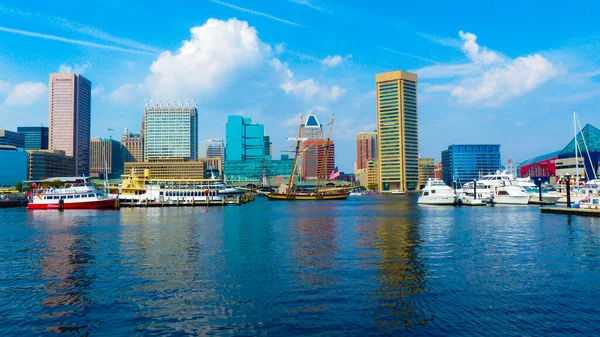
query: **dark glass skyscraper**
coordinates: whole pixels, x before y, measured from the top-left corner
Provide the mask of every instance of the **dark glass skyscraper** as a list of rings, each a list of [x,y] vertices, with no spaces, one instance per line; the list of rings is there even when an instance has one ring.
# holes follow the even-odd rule
[[[48,149],[49,128],[41,126],[35,126],[31,127],[18,127],[16,131],[24,136],[24,148],[27,150],[44,150]]]
[[[442,174],[444,182],[451,187],[454,181],[461,185],[477,179],[486,174],[492,174],[501,169],[500,145],[484,144],[466,144],[462,145],[450,145],[447,150],[442,151]]]

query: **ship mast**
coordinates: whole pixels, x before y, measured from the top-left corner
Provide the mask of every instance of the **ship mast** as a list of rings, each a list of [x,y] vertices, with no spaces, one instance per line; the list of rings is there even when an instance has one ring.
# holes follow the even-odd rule
[[[328,154],[328,150],[330,145],[330,138],[332,127],[334,120],[334,115],[332,115],[331,123],[327,124],[329,126],[328,135],[324,146],[325,150],[323,161],[322,160],[320,171],[319,169],[317,184],[316,183],[315,193],[318,193],[321,179],[325,165],[327,161]]]
[[[291,174],[289,178],[288,185],[288,192],[291,192],[293,188],[293,184],[298,157],[298,153],[299,153],[301,139],[302,123],[303,116],[300,116],[300,124],[298,132],[298,136],[296,139],[296,143],[294,157],[293,165]]]

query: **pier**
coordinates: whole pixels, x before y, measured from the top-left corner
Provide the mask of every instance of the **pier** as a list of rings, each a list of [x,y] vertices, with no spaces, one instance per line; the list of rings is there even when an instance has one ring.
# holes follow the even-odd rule
[[[575,208],[555,207],[541,207],[541,212],[546,213],[563,214],[574,215],[589,216],[600,217],[600,209],[587,209]]]

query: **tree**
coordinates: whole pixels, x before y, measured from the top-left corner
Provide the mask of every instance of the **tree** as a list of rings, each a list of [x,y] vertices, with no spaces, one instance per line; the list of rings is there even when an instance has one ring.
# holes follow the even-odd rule
[[[15,185],[15,189],[20,192],[23,192],[23,185],[22,183],[18,183]]]
[[[378,184],[368,184],[368,186],[367,186],[369,190],[378,190]]]

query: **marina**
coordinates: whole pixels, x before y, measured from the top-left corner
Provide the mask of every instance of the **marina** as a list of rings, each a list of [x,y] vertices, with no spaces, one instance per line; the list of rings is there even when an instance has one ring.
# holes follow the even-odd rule
[[[119,212],[88,210],[57,212],[27,211],[23,208],[0,209],[0,256],[0,268],[3,272],[0,305],[3,323],[15,335],[37,335],[55,331],[64,333],[126,335],[333,335],[337,334],[383,336],[411,335],[438,336],[446,335],[511,336],[534,335],[600,335],[599,285],[600,228],[596,218],[541,213],[538,207],[509,206],[483,208],[418,206],[416,195],[396,196],[374,195],[337,202],[308,201],[299,203],[271,202],[261,197],[243,207],[198,207],[122,208]]]

